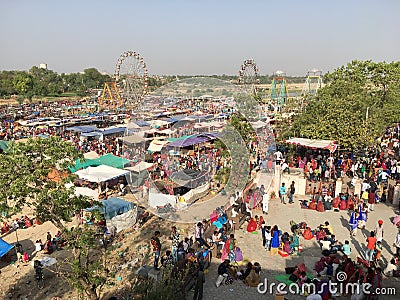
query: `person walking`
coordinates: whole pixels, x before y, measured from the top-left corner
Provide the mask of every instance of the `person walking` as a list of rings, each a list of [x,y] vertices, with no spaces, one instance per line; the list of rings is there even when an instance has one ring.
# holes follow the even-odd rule
[[[376,239],[377,239],[377,243],[378,241],[382,242],[383,238],[384,231],[383,228],[383,220],[378,220],[378,222],[376,226],[374,231]]]
[[[372,230],[370,233],[370,235],[366,240],[367,244],[367,248],[365,251],[365,258],[368,262],[372,262],[373,260],[373,256],[376,244],[376,239],[375,234]]]
[[[281,203],[286,204],[285,199],[286,199],[287,189],[284,182],[283,184],[282,182],[282,184],[279,190],[279,194],[281,201]]]
[[[155,233],[153,237],[152,237],[150,241],[152,246],[153,246],[154,260],[154,268],[155,270],[159,270],[158,266],[160,255],[161,247],[161,243],[159,238],[161,234],[160,235],[160,231],[155,231]]]
[[[396,253],[397,257],[400,257],[400,227],[399,230],[397,234],[394,242],[394,246],[396,247]]]
[[[269,197],[268,193],[264,193],[263,197],[262,198],[262,209],[264,214],[268,214],[269,204]]]
[[[172,241],[172,248],[171,250],[174,263],[176,263],[178,259],[178,246],[180,242],[180,235],[176,228],[176,226],[172,226],[171,229],[171,235],[170,237]]]
[[[293,197],[295,193],[295,183],[293,180],[290,186],[289,199],[289,204],[293,204]]]

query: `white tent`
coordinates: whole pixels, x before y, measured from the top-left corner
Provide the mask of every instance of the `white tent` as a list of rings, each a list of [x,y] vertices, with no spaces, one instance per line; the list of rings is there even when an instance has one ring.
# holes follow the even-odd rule
[[[103,182],[122,176],[129,174],[129,171],[111,167],[109,166],[103,165],[99,165],[101,166],[93,167],[89,167],[85,169],[77,171],[74,173],[81,179],[87,180],[91,182],[97,182],[95,183]]]
[[[141,162],[132,167],[127,167],[124,169],[131,171],[137,172],[138,173],[142,171],[146,170],[154,165],[153,163],[149,163],[142,161]]]
[[[160,152],[162,149],[164,145],[168,143],[168,141],[157,140],[153,140],[150,144],[148,148],[149,151],[154,152]]]

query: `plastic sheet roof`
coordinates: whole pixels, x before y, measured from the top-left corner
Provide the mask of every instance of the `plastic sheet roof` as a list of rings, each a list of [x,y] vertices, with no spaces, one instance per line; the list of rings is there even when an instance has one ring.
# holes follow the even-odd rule
[[[333,152],[336,150],[337,146],[333,140],[321,140],[302,138],[291,138],[293,139],[285,140],[285,143],[293,144],[309,148],[316,149],[327,149]]]
[[[13,248],[14,248],[14,246],[6,242],[2,239],[0,237],[0,258],[4,256]]]
[[[81,126],[75,126],[66,128],[66,130],[71,131],[84,133],[96,131],[100,130],[95,126],[91,125],[83,125]]]
[[[129,171],[119,169],[104,165],[100,165],[100,166],[93,167],[89,167],[85,169],[81,170],[75,172],[75,174],[79,176],[80,179],[82,179],[86,180],[90,182],[94,182],[98,183],[103,182],[123,176],[130,173],[129,172]]]
[[[102,206],[94,206],[84,210],[87,211],[99,210],[101,212],[100,213],[104,214],[106,219],[111,219],[116,216],[122,214],[131,210],[134,208],[134,204],[132,202],[126,201],[123,199],[115,197],[113,197],[106,200],[102,200],[101,202]]]

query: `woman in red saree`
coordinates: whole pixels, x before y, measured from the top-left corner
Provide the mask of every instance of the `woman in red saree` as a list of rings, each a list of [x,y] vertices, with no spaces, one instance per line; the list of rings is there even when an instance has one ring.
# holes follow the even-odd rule
[[[335,197],[332,202],[333,209],[334,208],[338,208],[340,203],[340,197]]]
[[[255,218],[251,218],[248,223],[247,227],[247,231],[251,233],[252,232],[257,230],[257,222],[253,219]]]

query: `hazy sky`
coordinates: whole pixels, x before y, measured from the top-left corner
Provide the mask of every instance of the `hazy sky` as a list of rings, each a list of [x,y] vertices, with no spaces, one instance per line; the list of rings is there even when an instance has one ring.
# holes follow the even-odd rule
[[[127,50],[138,51],[146,62],[150,74],[237,74],[243,59],[254,58],[262,74],[270,74],[277,70],[284,70],[289,75],[303,75],[312,68],[318,68],[324,72],[332,70],[354,59],[381,61],[400,60],[400,0],[394,0],[330,0],[309,1],[303,0],[270,1],[266,0],[196,0],[153,0],[131,1],[75,0],[0,0],[0,70],[28,69],[32,66],[47,63],[49,68],[58,72],[78,72],[90,66],[113,74],[119,54]]]

